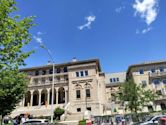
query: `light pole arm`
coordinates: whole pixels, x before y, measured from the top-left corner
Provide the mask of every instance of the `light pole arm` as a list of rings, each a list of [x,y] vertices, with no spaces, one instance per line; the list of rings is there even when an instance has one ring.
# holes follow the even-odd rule
[[[49,50],[43,43],[40,43],[40,47],[47,51],[48,54],[52,62],[53,70],[53,71],[52,75],[53,73],[52,78],[52,91],[51,104],[51,123],[53,123],[54,109],[53,110],[54,100],[54,80],[55,66],[54,61],[50,51]],[[48,96],[48,98],[49,98],[49,97]],[[49,102],[48,101],[48,103],[49,103]]]

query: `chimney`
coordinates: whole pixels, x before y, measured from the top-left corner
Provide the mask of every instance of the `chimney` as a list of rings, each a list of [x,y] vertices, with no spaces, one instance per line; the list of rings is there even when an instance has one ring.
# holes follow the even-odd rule
[[[75,56],[72,60],[72,62],[77,62],[77,60]]]

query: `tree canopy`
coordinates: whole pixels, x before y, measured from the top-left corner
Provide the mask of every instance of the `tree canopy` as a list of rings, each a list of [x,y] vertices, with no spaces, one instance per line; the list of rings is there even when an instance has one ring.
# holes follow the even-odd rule
[[[144,89],[143,87],[136,84],[133,79],[130,79],[124,83],[120,88],[119,93],[120,93],[118,97],[119,97],[120,101],[124,104],[125,108],[131,110],[129,111],[137,113],[137,111],[141,111],[142,109],[142,107],[146,106],[144,105],[149,105],[149,102],[153,102],[155,98],[155,94],[150,90],[148,89]]]
[[[28,80],[26,75],[23,73],[19,71],[19,67],[25,65],[25,64],[24,60],[34,51],[26,52],[23,51],[23,47],[28,44],[31,40],[31,35],[29,32],[30,28],[34,25],[32,16],[21,19],[20,16],[14,14],[14,13],[17,9],[15,0],[0,0],[0,52],[0,103],[0,115],[5,115],[11,112],[16,106],[22,97],[27,87]]]

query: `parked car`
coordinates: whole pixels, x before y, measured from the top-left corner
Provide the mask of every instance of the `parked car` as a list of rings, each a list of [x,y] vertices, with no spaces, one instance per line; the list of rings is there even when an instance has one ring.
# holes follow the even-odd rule
[[[166,125],[166,118],[160,118],[159,121],[159,125]]]
[[[48,125],[49,123],[47,119],[31,119],[27,120],[27,121],[22,124],[24,125]]]
[[[160,118],[164,118],[165,117],[166,119],[166,115],[157,115],[156,116],[148,117],[150,118],[145,121],[145,122],[138,124],[141,125],[157,125]]]

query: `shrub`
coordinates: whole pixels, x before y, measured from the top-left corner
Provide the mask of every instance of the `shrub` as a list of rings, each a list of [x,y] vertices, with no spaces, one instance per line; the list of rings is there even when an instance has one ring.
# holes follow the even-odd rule
[[[59,107],[55,109],[54,112],[54,117],[59,119],[60,121],[60,116],[64,113],[64,109],[62,109]]]
[[[79,123],[79,125],[86,125],[86,120],[80,120]]]

